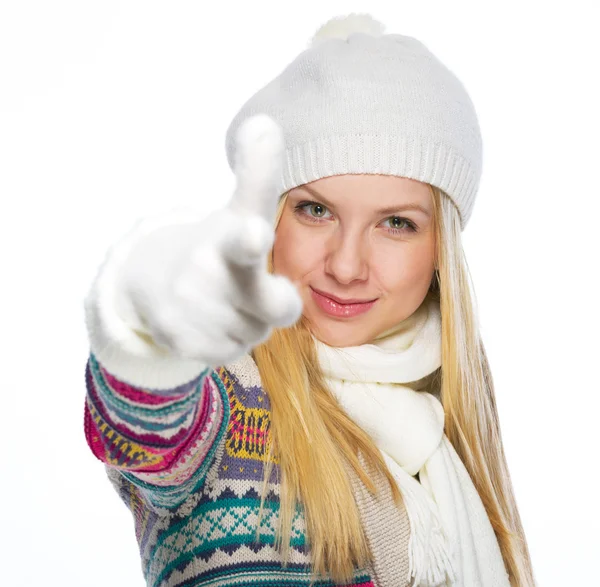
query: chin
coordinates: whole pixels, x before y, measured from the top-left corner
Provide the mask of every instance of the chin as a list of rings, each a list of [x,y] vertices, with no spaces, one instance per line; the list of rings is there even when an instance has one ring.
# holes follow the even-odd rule
[[[370,334],[364,326],[354,322],[337,322],[333,320],[308,318],[312,334],[320,341],[332,347],[344,347],[357,346],[368,342],[371,338]]]

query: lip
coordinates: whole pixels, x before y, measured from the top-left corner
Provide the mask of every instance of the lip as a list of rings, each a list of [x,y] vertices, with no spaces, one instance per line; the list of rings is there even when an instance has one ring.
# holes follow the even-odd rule
[[[345,318],[349,318],[366,313],[373,307],[377,299],[359,302],[342,303],[337,299],[321,293],[317,290],[310,288],[312,297],[319,308],[324,312],[332,317]]]
[[[362,300],[354,298],[350,299],[343,299],[326,292],[316,289],[311,286],[311,289],[320,295],[328,298],[340,304],[345,304],[343,305],[352,304],[359,304],[368,303],[376,301],[376,298],[372,299]]]

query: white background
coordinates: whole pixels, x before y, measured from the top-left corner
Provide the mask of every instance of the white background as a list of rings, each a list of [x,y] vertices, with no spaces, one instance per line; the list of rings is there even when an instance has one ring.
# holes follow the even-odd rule
[[[144,586],[131,517],[85,443],[82,424],[87,344],[81,303],[107,247],[141,216],[182,204],[215,208],[227,202],[234,184],[224,150],[225,129],[243,102],[284,68],[304,47],[317,27],[330,17],[353,11],[368,11],[392,31],[420,38],[462,79],[476,104],[484,137],[484,170],[480,193],[464,238],[495,382],[505,447],[540,586],[591,585],[600,548],[598,490],[598,327],[599,103],[597,15],[592,1],[381,1],[259,2],[51,1],[4,0],[0,5],[0,246],[2,279],[0,312],[2,401],[0,433],[2,442],[0,544],[3,586]]]

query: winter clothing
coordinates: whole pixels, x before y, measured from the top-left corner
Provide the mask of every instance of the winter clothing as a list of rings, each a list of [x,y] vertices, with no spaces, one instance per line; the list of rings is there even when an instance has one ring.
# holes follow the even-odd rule
[[[265,460],[265,442],[270,426],[270,401],[261,386],[256,367],[249,355],[226,367],[204,372],[186,384],[168,389],[150,389],[128,384],[106,371],[91,354],[86,375],[88,392],[85,410],[85,430],[89,445],[96,456],[105,463],[109,478],[133,516],[145,579],[149,587],[217,586],[248,585],[259,587],[309,586],[310,580],[310,553],[307,547],[305,519],[301,508],[293,520],[290,563],[284,568],[274,544],[275,530],[279,514],[278,466],[273,470],[257,544],[255,538]],[[375,587],[374,577],[371,569],[357,569],[351,587]],[[316,587],[332,587],[331,580],[316,581]]]
[[[243,120],[253,114],[266,113],[278,122],[284,130],[286,147],[279,192],[283,193],[297,186],[331,175],[367,173],[402,176],[432,184],[447,193],[459,209],[463,229],[471,214],[480,181],[482,162],[482,144],[477,116],[471,100],[460,80],[419,40],[399,34],[382,34],[383,25],[368,15],[351,15],[343,19],[334,19],[321,27],[310,46],[296,57],[284,70],[246,102],[230,124],[226,139],[227,156],[233,170],[236,157],[235,133]]]
[[[330,347],[314,338],[320,362],[330,388],[350,417],[369,433],[384,455],[388,468],[397,481],[403,497],[411,528],[409,549],[410,573],[417,585],[432,586],[449,584],[466,586],[511,587],[496,537],[482,502],[464,465],[444,432],[444,408],[436,396],[406,383],[428,379],[441,365],[441,318],[438,300],[429,296],[416,312],[397,326],[393,331],[369,344],[354,347],[336,348]]]
[[[84,303],[91,351],[86,370],[85,436],[93,454],[105,464],[108,477],[133,515],[144,575],[149,587],[219,586],[292,587],[308,586],[311,578],[310,555],[306,542],[306,524],[301,506],[293,522],[290,564],[285,568],[273,543],[279,514],[279,465],[274,465],[267,496],[266,516],[260,526],[260,543],[254,543],[265,464],[265,445],[270,426],[270,404],[251,354],[212,370],[196,360],[179,357],[158,346],[144,329],[144,322],[124,303],[122,274],[132,252],[155,230],[164,225],[185,228],[192,217],[175,212],[165,217],[142,222],[112,247]],[[354,580],[348,587],[404,587],[408,571],[409,520],[404,509],[395,506],[386,479],[375,477],[374,482],[381,492],[376,499],[357,478],[352,478],[364,527],[376,557],[376,566],[356,570]],[[404,555],[386,565],[385,558],[390,546]],[[330,587],[334,584],[327,577],[315,583],[316,587]]]
[[[265,462],[265,442],[270,426],[269,400],[251,355],[214,370],[206,369],[191,380],[163,389],[139,384],[129,367],[126,382],[118,371],[111,373],[97,361],[93,345],[85,376],[88,390],[85,412],[86,437],[94,454],[107,465],[108,476],[133,514],[147,585],[182,585],[193,577],[194,585],[228,585],[243,578],[253,585],[299,585],[308,584],[310,553],[306,547],[305,522],[301,508],[294,522],[292,565],[285,570],[272,544],[279,506],[279,471],[275,464],[268,499],[271,512],[261,530],[261,546],[252,545]],[[495,537],[480,500],[459,458],[443,434],[443,411],[432,383],[440,365],[440,317],[436,300],[429,297],[415,313],[374,344],[336,349],[314,340],[326,380],[343,407],[376,441],[403,494],[404,506],[397,508],[383,479],[374,479],[382,494],[375,499],[355,476],[351,478],[365,531],[375,557],[372,566],[356,570],[356,584],[381,587],[409,585],[508,585]],[[118,340],[112,343],[113,367],[127,361],[132,348],[119,350]],[[148,381],[143,362],[152,367],[153,358],[140,358],[140,381]],[[98,312],[89,302],[88,313]],[[183,381],[188,377],[185,368],[181,370]]]
[[[266,514],[260,526],[260,544],[254,542],[265,461],[265,443],[270,427],[270,403],[250,354],[225,367],[205,371],[187,383],[173,388],[151,389],[126,382],[102,367],[92,352],[86,369],[87,397],[85,408],[85,434],[91,450],[105,465],[110,480],[133,515],[144,575],[149,587],[217,586],[248,585],[259,587],[308,586],[310,581],[310,552],[307,547],[305,518],[301,507],[293,521],[290,564],[284,568],[273,543],[279,511],[280,482],[278,465],[274,466],[266,502]],[[376,568],[356,569],[354,581],[346,587],[402,587],[407,584],[409,523],[405,510],[396,507],[384,480],[374,479],[382,497],[375,499],[355,477],[360,515],[376,558]],[[404,557],[386,562],[390,545]],[[324,579],[315,583],[316,587],[332,587],[332,581]]]
[[[110,480],[133,515],[144,575],[149,587],[308,586],[311,578],[310,554],[302,505],[293,520],[290,564],[284,566],[274,544],[280,497],[279,469],[276,463],[269,481],[265,514],[259,525],[258,516],[271,414],[269,399],[252,356],[247,353],[213,369],[157,344],[157,326],[170,302],[159,281],[172,285],[175,248],[167,236],[175,237],[184,262],[189,262],[190,222],[200,219],[193,212],[185,217],[175,215],[143,222],[111,249],[85,302],[91,351],[86,369],[85,435],[93,454],[104,463]],[[227,136],[228,159],[240,178],[249,169],[239,129],[253,113],[267,113],[281,125],[285,138],[284,165],[273,188],[275,196],[293,187],[332,174],[379,173],[409,177],[436,185],[450,196],[459,209],[463,228],[471,214],[481,169],[481,147],[477,118],[463,86],[418,40],[398,35],[382,35],[382,26],[366,16],[326,23],[312,43],[284,72],[249,100],[230,126]],[[430,299],[412,316],[368,345],[335,350],[314,339],[329,386],[352,417],[372,435],[402,491],[406,504],[395,506],[385,477],[372,479],[380,491],[374,498],[354,473],[348,471],[366,536],[374,556],[372,564],[355,571],[350,587],[402,587],[410,585],[508,586],[492,529],[467,473],[443,432],[444,413],[433,386],[440,365],[439,310]],[[204,262],[222,277],[216,240]],[[210,295],[199,299],[212,302],[218,297],[207,276]],[[321,577],[314,587],[333,587],[330,577]],[[239,189],[236,202],[243,208],[249,201]],[[178,283],[178,296],[191,283]],[[210,311],[202,314],[207,321],[215,317]],[[151,273],[156,283],[145,282]],[[343,359],[353,357],[350,367]]]

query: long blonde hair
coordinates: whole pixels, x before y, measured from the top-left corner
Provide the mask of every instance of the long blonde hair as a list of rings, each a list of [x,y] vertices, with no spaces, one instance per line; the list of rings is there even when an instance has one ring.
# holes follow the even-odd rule
[[[269,434],[269,462],[265,472],[264,498],[274,459],[279,463],[281,476],[281,500],[276,542],[285,562],[289,557],[292,519],[298,507],[305,513],[307,538],[312,558],[313,579],[329,574],[335,582],[350,583],[355,567],[364,568],[372,555],[362,528],[346,466],[348,463],[371,493],[377,492],[369,474],[360,464],[357,455],[360,450],[372,473],[384,474],[396,503],[401,506],[402,496],[372,439],[343,410],[324,382],[306,320],[302,318],[291,327],[275,330],[270,338],[252,351],[271,404],[272,416]],[[445,432],[465,465],[482,500],[497,537],[512,586],[529,587],[535,584],[529,553],[510,478],[502,442],[491,373],[477,323],[475,301],[471,291],[468,269],[461,242],[460,218],[457,208],[446,194],[431,186],[436,238],[436,269],[430,292],[439,298],[442,321],[442,364],[438,380],[440,397],[445,413]],[[276,220],[278,225],[287,197],[285,193],[280,199]],[[273,271],[272,254],[267,269]]]

